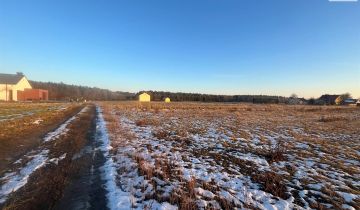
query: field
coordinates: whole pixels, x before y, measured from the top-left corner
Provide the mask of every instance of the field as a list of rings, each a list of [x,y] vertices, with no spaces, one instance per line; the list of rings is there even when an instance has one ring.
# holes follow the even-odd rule
[[[20,104],[15,108],[10,104],[3,104],[7,109],[0,109],[1,127],[6,127],[5,132],[1,131],[1,146],[0,205],[5,209],[42,209],[46,208],[65,209],[89,208],[94,209],[295,209],[360,209],[360,109],[356,107],[320,106],[303,106],[203,103],[160,103],[140,104],[136,102],[100,102],[95,104]],[[39,132],[35,136],[37,144],[27,143],[25,135],[22,139],[26,148],[16,155],[6,152],[6,147],[15,148],[9,141],[14,138],[20,145],[18,136],[35,129]],[[45,126],[46,119],[50,122]],[[23,113],[35,113],[30,115]]]
[[[63,163],[64,167],[55,167],[60,160],[66,161],[66,154],[76,149],[80,149],[84,145],[74,146],[75,143],[80,143],[86,138],[80,139],[75,139],[76,134],[64,135],[76,131],[70,127],[74,127],[70,123],[81,120],[78,118],[85,118],[84,114],[79,111],[83,109],[84,105],[67,103],[0,103],[0,116],[3,120],[0,123],[1,130],[0,135],[0,182],[1,186],[0,193],[0,207],[7,209],[38,209],[44,206],[51,206],[54,201],[50,197],[57,198],[63,194],[53,195],[62,191],[56,188],[60,183],[66,180],[59,170],[66,172],[70,171],[66,168],[72,165]],[[88,128],[84,120],[80,127],[85,127],[85,135]]]

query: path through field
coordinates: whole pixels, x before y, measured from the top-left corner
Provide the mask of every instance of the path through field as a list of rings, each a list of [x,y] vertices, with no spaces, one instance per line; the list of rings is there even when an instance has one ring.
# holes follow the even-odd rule
[[[58,157],[49,158],[49,147],[51,147],[50,142],[55,141],[62,136],[66,134],[68,130],[67,127],[73,121],[81,114],[86,111],[86,106],[77,114],[71,117],[55,130],[47,134],[43,139],[43,143],[37,148],[33,150],[28,152],[25,156],[19,159],[13,163],[13,167],[6,172],[0,179],[1,183],[0,196],[0,204],[5,202],[10,194],[15,192],[19,189],[26,185],[28,181],[30,176],[38,169],[48,164],[58,164],[58,162],[65,158],[67,154],[65,153]]]
[[[102,139],[104,127],[98,125],[102,121],[100,114],[97,110],[95,119],[91,128],[92,131],[89,136],[90,140],[88,144],[77,154],[72,158],[75,159],[82,158],[85,160],[78,173],[66,189],[64,193],[64,197],[57,203],[55,209],[106,209],[106,191],[104,188],[105,183],[102,177],[103,175],[103,167],[106,161],[105,152],[99,148],[105,147]]]
[[[104,119],[100,107],[88,106],[83,108],[80,112],[70,117],[56,129],[46,134],[42,139],[42,143],[36,148],[29,151],[21,158],[17,160],[7,169],[5,173],[0,174],[0,208],[9,209],[45,209],[49,208],[56,209],[130,209],[130,204],[129,195],[120,189],[115,180],[116,169],[113,163],[112,155],[110,154],[111,148]],[[87,127],[81,125],[85,122],[89,124]]]
[[[131,209],[130,199],[129,201],[130,196],[121,189],[116,183],[115,175],[116,171],[111,154],[110,153],[111,148],[104,119],[102,114],[102,110],[97,106],[96,113],[96,118],[92,140],[75,158],[81,157],[87,159],[87,160],[77,176],[67,188],[63,197],[56,206],[56,209]]]
[[[104,126],[99,126],[99,123],[103,123],[100,113],[96,111],[94,106],[88,105],[75,115],[71,116],[62,124],[54,130],[49,132],[42,138],[42,143],[36,148],[31,149],[22,157],[12,163],[10,167],[0,174],[0,208],[7,209],[46,209],[50,208],[57,209],[107,209],[107,204],[105,182],[102,178],[104,174],[104,165],[106,164],[105,151],[106,147],[103,141],[104,130]]]
[[[171,110],[137,109],[126,104],[114,105],[100,103],[96,105],[87,105],[71,116],[55,129],[43,137],[40,146],[29,151],[4,172],[0,172],[0,208],[9,209],[153,209],[166,210],[189,209],[357,209],[360,196],[358,189],[359,183],[359,141],[358,130],[345,127],[343,131],[333,129],[329,133],[318,129],[319,121],[309,117],[305,123],[317,125],[305,130],[295,118],[289,118],[284,127],[283,119],[289,114],[273,119],[273,124],[264,123],[263,118],[245,108],[239,116],[231,109],[210,111],[188,105],[184,108]],[[357,110],[350,110],[348,115],[357,120],[360,116]],[[275,150],[281,143],[286,145],[286,150]],[[332,128],[332,124],[320,124],[326,128]],[[261,114],[274,115],[265,110]],[[281,156],[274,156],[275,152],[282,152]],[[338,153],[333,148],[345,150]],[[331,163],[342,161],[342,165]],[[338,125],[335,121],[334,126],[343,129]]]

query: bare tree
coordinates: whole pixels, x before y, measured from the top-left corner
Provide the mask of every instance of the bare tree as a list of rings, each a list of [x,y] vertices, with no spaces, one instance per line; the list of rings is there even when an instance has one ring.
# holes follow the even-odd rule
[[[294,94],[291,94],[290,98],[294,98],[294,99],[298,98],[297,94],[293,93]]]

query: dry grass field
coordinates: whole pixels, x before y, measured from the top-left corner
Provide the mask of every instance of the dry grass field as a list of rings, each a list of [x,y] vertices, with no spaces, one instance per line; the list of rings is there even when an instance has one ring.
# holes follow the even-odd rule
[[[29,150],[39,145],[42,141],[42,136],[49,132],[57,127],[81,108],[78,104],[56,103],[0,103],[0,172],[6,169],[8,165],[22,156]]]
[[[54,207],[57,201],[63,196],[63,192],[70,178],[70,174],[75,174],[79,166],[79,161],[71,159],[87,144],[87,133],[92,130],[91,125],[95,116],[95,110],[94,106],[81,104],[61,103],[1,103],[0,108],[1,117],[5,120],[0,121],[0,209],[48,209]]]
[[[166,210],[221,209],[360,209],[360,108],[341,106],[306,106],[206,103],[177,103],[99,102],[95,104],[67,103],[0,103],[0,208],[5,209],[158,209]]]
[[[130,205],[123,200],[128,196],[132,207],[136,209],[244,209],[360,209],[360,109],[356,107],[297,106],[240,104],[162,103],[140,104],[133,102],[125,103],[100,103],[103,114],[109,139],[109,153],[112,159],[108,166],[113,176],[107,188],[115,192],[109,192],[108,197],[116,208],[121,204]]]

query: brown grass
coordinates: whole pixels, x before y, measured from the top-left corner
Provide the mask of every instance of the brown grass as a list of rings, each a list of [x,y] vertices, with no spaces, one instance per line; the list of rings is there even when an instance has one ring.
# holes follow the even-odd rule
[[[284,178],[280,175],[273,172],[264,172],[257,174],[253,174],[252,179],[256,182],[261,184],[263,188],[263,190],[286,200],[290,197],[287,191],[286,187],[284,183]]]
[[[36,114],[29,116],[13,120],[5,121],[0,122],[0,126],[1,130],[0,135],[0,172],[10,167],[9,164],[20,158],[20,157],[33,148],[40,145],[43,136],[47,133],[56,128],[71,116],[78,112],[83,106],[79,104],[71,105],[73,104],[63,104],[68,107],[66,110],[58,111],[49,110],[45,109],[45,110]],[[37,119],[42,119],[43,121],[39,125],[32,123]],[[42,105],[36,104],[29,104],[32,106],[40,106]],[[8,106],[12,105],[14,103],[9,103]]]
[[[135,122],[137,126],[151,126],[153,130],[153,137],[162,140],[172,141],[174,146],[171,151],[186,151],[191,155],[182,157],[183,161],[188,162],[192,156],[200,159],[208,158],[212,160],[211,164],[220,166],[224,172],[231,174],[240,174],[251,177],[252,180],[260,185],[262,190],[284,199],[289,197],[286,187],[292,180],[296,171],[300,169],[297,164],[287,163],[284,168],[277,167],[275,163],[288,160],[293,157],[300,161],[309,158],[320,160],[317,164],[324,163],[337,170],[345,172],[351,175],[359,174],[359,169],[336,158],[358,160],[360,156],[356,152],[360,147],[357,136],[360,131],[360,109],[355,107],[315,106],[260,105],[254,104],[200,103],[173,103],[167,104],[155,102],[148,103],[145,107],[135,109],[137,102],[123,102],[112,104],[113,109]],[[170,181],[177,179],[182,183],[182,187],[172,193],[169,199],[171,204],[176,204],[185,209],[193,207],[192,192],[188,182],[173,175],[177,173],[176,168],[166,157],[157,157],[154,172],[146,172],[146,168],[140,167],[143,172],[151,177],[157,177]],[[224,148],[220,151],[212,147],[197,149],[192,135],[206,136],[210,126],[220,133],[228,131],[233,133],[228,135],[230,141],[220,138],[216,139]],[[237,153],[251,153],[256,156],[266,159],[270,166],[275,171],[269,172],[258,171],[258,166],[254,162],[235,157]],[[194,185],[208,190],[216,194],[219,190],[217,183],[205,183],[198,180]],[[269,143],[271,133],[289,135],[290,139],[274,138],[277,142],[274,146]],[[332,191],[322,190],[325,195],[336,197],[334,206],[341,205],[341,198]],[[233,203],[217,198],[218,203],[225,209],[234,207]],[[310,204],[319,209],[326,207],[321,204],[326,199],[316,196],[317,202]],[[347,191],[357,194],[356,187],[349,182],[345,184],[351,189]],[[304,186],[310,183],[308,177],[298,181]],[[317,182],[324,181],[322,176],[310,178]],[[154,151],[158,148],[147,145],[148,152]],[[308,148],[297,147],[297,143],[302,144],[308,144]],[[298,195],[292,192],[293,196],[298,200]],[[255,135],[258,140],[254,146]],[[178,122],[175,126],[172,119]],[[282,176],[283,169],[286,173]],[[347,140],[341,140],[342,136]],[[319,152],[323,153],[320,158]],[[243,207],[247,207],[245,203]]]
[[[64,190],[69,181],[69,180],[72,175],[76,175],[80,163],[76,160],[72,160],[72,156],[80,151],[84,147],[88,140],[88,131],[91,131],[90,127],[95,116],[95,110],[93,106],[90,111],[81,115],[80,119],[75,120],[69,127],[70,130],[68,135],[56,140],[56,144],[49,145],[50,152],[49,154],[49,158],[59,157],[59,154],[67,153],[66,158],[59,162],[58,165],[54,164],[49,164],[35,171],[30,177],[29,181],[25,186],[14,193],[7,201],[3,209],[48,209],[53,208],[56,203],[63,195]]]

